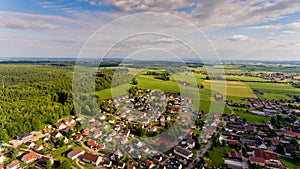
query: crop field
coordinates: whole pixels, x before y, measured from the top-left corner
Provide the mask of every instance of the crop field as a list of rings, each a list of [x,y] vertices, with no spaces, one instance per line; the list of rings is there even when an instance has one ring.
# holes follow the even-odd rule
[[[206,80],[203,82],[204,88],[213,90],[223,95],[230,96],[245,97],[252,98],[256,98],[251,89],[248,85],[242,82],[232,81],[228,81],[210,80]]]
[[[226,80],[241,81],[245,81],[260,82],[266,82],[271,80],[264,79],[257,77],[240,76],[234,76],[230,75],[230,76],[228,75],[226,76],[224,76]]]
[[[250,82],[246,82],[252,89],[259,90],[267,93],[284,94],[293,94],[300,95],[300,88],[295,88],[287,84],[275,83],[262,83]]]

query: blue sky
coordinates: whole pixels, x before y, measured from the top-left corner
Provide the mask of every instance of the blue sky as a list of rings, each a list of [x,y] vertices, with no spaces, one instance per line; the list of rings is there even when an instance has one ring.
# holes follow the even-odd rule
[[[134,52],[151,48],[160,48],[178,53],[184,57],[191,57],[190,52],[185,49],[179,49],[180,44],[175,39],[179,37],[199,51],[204,44],[210,41],[212,46],[216,49],[221,59],[290,60],[300,60],[300,1],[292,0],[230,0],[226,1],[212,0],[115,0],[54,0],[50,1],[44,0],[2,0],[0,4],[0,57],[37,57],[77,57],[83,49],[84,45],[91,51],[108,50],[106,44],[111,44],[119,35],[128,33],[134,24],[138,34],[146,30],[168,32],[173,34],[174,38],[155,35],[133,36],[125,41],[126,45],[116,45],[110,53],[110,57],[124,57],[124,51],[130,51]],[[199,32],[194,32],[191,27],[187,29],[185,21],[175,20],[171,22],[163,19],[148,19],[138,16],[139,19],[132,17],[124,18],[124,16],[143,14],[143,12],[154,12],[158,14],[176,16],[196,25],[209,39],[205,42],[197,39]],[[99,36],[95,36],[95,32],[105,25],[109,24],[118,18],[118,27],[109,27],[115,31],[98,32]],[[100,45],[93,45],[86,42],[96,37]],[[203,47],[203,57],[213,57]],[[86,52],[85,54],[90,56],[94,54]]]

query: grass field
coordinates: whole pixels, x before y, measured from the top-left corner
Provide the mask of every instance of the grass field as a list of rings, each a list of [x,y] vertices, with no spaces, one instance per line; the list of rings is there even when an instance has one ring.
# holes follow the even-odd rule
[[[295,88],[287,84],[271,83],[263,83],[249,82],[245,82],[253,89],[259,90],[263,91],[267,93],[284,94],[295,94],[300,95],[300,88]]]
[[[235,111],[235,115],[236,114],[242,118],[245,118],[247,122],[254,123],[262,124],[266,124],[266,122],[270,120],[270,117],[261,116],[252,114],[250,113],[246,113],[243,111]]]
[[[201,100],[200,103],[199,111],[200,110],[201,110],[205,112],[216,113],[218,113],[231,114],[231,110],[228,107],[228,106],[221,102],[214,102]]]
[[[270,93],[264,93],[264,95],[257,95],[258,98],[265,98],[269,100],[276,99],[288,100],[291,99],[290,97],[284,94]]]
[[[215,166],[222,166],[224,163],[224,159],[222,158],[226,157],[226,153],[232,151],[231,148],[227,147],[214,147],[213,150],[209,150],[208,152],[209,154],[209,158],[211,161],[210,165]]]
[[[270,80],[259,78],[260,77],[256,77],[240,76],[225,76],[226,81],[227,80],[240,81],[246,81],[261,82],[265,82]]]
[[[118,97],[124,95],[128,93],[129,85],[127,84],[123,84],[125,85],[121,85],[117,87],[106,89],[100,91],[96,91],[95,94],[101,99],[109,99],[113,97],[111,96]]]
[[[281,157],[280,156],[280,161],[287,167],[290,169],[299,168],[300,164],[300,162],[299,162],[289,159]]]

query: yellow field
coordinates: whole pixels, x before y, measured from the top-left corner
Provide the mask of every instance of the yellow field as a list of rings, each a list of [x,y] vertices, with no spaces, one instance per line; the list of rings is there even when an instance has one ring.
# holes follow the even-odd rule
[[[202,84],[203,84],[204,88],[208,89],[213,90],[224,95],[231,96],[243,97],[247,97],[256,98],[256,97],[251,89],[246,83],[234,81],[229,81],[211,80],[204,80]]]

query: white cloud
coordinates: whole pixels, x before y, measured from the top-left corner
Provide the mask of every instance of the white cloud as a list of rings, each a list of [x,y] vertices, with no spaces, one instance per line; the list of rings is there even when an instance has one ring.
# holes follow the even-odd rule
[[[245,35],[232,35],[231,37],[227,38],[226,39],[226,40],[231,41],[244,41],[248,39],[249,39],[249,37]]]
[[[112,8],[120,11],[127,12],[144,12],[148,11],[155,12],[161,11],[159,12],[164,12],[172,10],[190,7],[194,5],[194,0],[104,0],[105,4],[109,5]]]

